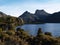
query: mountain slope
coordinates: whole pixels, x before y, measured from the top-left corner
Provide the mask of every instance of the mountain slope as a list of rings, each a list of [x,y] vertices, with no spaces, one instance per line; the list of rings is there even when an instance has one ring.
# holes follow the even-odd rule
[[[56,12],[48,16],[47,21],[47,22],[52,23],[60,23],[60,12]]]
[[[50,13],[45,12],[47,11],[41,10],[36,10],[35,13],[36,17],[37,15],[39,19],[37,22],[41,22],[44,23],[47,18],[49,14]]]
[[[38,16],[45,15],[47,16],[48,14],[46,11],[42,10],[36,10],[35,13],[35,15],[40,15]]]
[[[23,19],[25,23],[31,23],[39,18],[35,15],[27,11],[25,12],[20,16],[18,17]]]
[[[32,23],[44,23],[44,21],[49,14],[43,10],[37,10],[36,9],[35,14],[33,14],[27,11],[25,12],[20,16],[18,17],[21,18],[24,20],[25,24]]]

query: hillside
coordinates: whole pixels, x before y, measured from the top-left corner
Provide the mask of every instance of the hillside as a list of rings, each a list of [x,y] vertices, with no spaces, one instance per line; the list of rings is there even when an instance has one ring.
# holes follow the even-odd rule
[[[19,18],[8,15],[2,12],[0,12],[0,28],[2,28],[4,30],[8,30],[12,29],[17,26],[20,25],[24,24],[23,23],[23,21],[20,17],[20,20]]]
[[[60,12],[56,12],[52,14],[51,14],[47,17],[47,21],[45,22],[52,23],[60,23]]]

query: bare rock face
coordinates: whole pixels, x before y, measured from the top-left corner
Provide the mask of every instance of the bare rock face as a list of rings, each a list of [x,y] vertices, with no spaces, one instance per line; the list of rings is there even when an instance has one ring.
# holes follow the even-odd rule
[[[48,13],[46,11],[42,10],[36,10],[35,13],[35,15],[48,15]]]
[[[39,23],[44,22],[44,21],[49,14],[43,10],[36,10],[34,14],[31,13],[27,11],[25,12],[20,16],[18,17],[23,19],[25,23],[29,24],[30,23]]]

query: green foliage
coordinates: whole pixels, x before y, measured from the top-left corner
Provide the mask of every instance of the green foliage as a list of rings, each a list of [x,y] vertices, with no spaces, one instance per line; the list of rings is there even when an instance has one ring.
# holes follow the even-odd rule
[[[27,39],[29,36],[29,34],[22,29],[18,28],[16,34],[19,35],[20,38],[23,39]]]
[[[1,34],[2,30],[0,27],[0,32]]]
[[[16,33],[14,30],[3,31],[2,29],[0,32],[0,44],[3,45],[60,45],[60,38],[56,38],[52,36],[46,34],[50,34],[51,33],[43,34],[43,33],[40,28],[38,31],[37,36],[33,37],[35,36],[31,36],[26,32],[22,29],[18,28],[20,29],[17,29]],[[13,43],[12,44],[12,42],[13,42]]]
[[[6,34],[10,35],[14,35],[16,33],[12,31],[7,31]]]
[[[4,30],[6,28],[8,30],[14,30],[16,26],[22,25],[23,23],[22,24],[23,20],[16,17],[8,16],[3,17],[5,16],[1,17],[0,18],[0,25],[3,25],[1,26],[2,30],[4,26]]]
[[[39,28],[37,33],[37,37],[41,36],[42,34],[43,36],[43,33],[41,28]]]
[[[45,32],[45,35],[53,36],[52,35],[50,32]]]

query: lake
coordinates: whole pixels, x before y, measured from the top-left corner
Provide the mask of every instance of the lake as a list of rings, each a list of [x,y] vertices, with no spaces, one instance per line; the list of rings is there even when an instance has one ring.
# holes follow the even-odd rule
[[[35,36],[36,35],[39,28],[42,28],[42,31],[45,32],[51,32],[53,36],[60,36],[60,23],[47,23],[43,24],[25,24],[21,26],[16,27],[19,28],[23,29],[29,33],[30,34]]]

